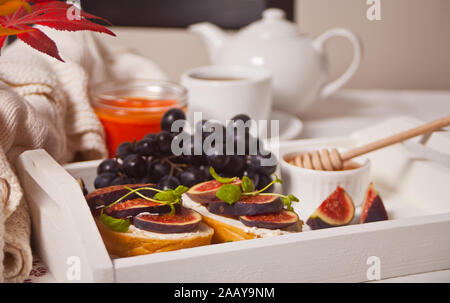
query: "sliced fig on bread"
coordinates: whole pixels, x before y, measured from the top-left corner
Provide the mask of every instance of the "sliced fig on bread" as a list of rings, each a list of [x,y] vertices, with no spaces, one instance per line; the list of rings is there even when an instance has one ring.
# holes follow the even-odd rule
[[[253,196],[244,196],[238,201],[232,204],[229,204],[220,200],[211,202],[208,205],[208,210],[212,213],[220,215],[235,216],[247,216],[278,212],[283,209],[283,203],[280,197],[275,195],[265,194],[260,194]]]
[[[206,204],[214,201],[218,201],[216,194],[223,184],[218,181],[214,180],[203,182],[193,186],[186,193],[189,198],[194,201],[202,204]],[[239,178],[227,184],[239,185],[242,182]]]
[[[86,198],[88,205],[92,211],[98,210],[114,202],[118,199],[129,193],[129,190],[124,187],[126,186],[133,189],[144,187],[154,187],[154,184],[129,184],[125,185],[119,185],[100,188],[86,195]],[[154,196],[156,192],[152,190],[141,190],[140,193],[150,198]],[[123,199],[123,201],[132,200],[140,197],[135,193],[130,195]]]
[[[138,215],[133,218],[133,223],[135,227],[141,229],[152,232],[163,233],[177,233],[188,232],[193,230],[198,227],[202,219],[201,215],[197,212],[189,208],[181,207],[180,211],[175,214],[159,214],[142,213]]]
[[[354,216],[355,210],[354,204],[350,196],[346,193],[344,189],[338,186],[334,192],[328,197],[322,203],[309,218],[306,223],[314,230],[319,229],[340,226],[345,225],[351,222]]]
[[[170,205],[163,203],[156,202],[147,200],[142,198],[136,198],[138,199],[129,200],[115,204],[105,209],[105,213],[110,216],[117,218],[125,218],[135,216],[139,214],[144,212],[160,214],[165,213],[170,213],[171,209]],[[179,211],[182,205],[178,204],[173,204],[175,208],[175,212]]]
[[[244,225],[251,227],[263,228],[270,229],[279,229],[286,228],[290,226],[299,222],[299,218],[297,214],[293,211],[281,210],[281,211],[274,213],[263,214],[259,215],[245,216],[240,216],[239,219]]]
[[[368,188],[366,192],[364,200],[360,219],[360,223],[366,223],[380,221],[384,220],[388,220],[388,215],[381,198],[378,192],[375,188],[373,184],[371,183]]]

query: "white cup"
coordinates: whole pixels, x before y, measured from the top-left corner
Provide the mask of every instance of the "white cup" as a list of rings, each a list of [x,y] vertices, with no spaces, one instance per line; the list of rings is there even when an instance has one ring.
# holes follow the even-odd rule
[[[361,205],[363,201],[365,192],[370,182],[370,159],[359,157],[351,160],[360,166],[352,169],[337,171],[328,171],[307,169],[298,167],[287,162],[286,159],[301,153],[317,150],[317,148],[311,147],[302,147],[297,149],[285,152],[280,155],[280,165],[283,191],[287,194],[293,194],[300,199],[300,203],[293,203],[293,206],[300,216],[305,221],[336,188],[338,186],[342,187],[349,195],[352,199],[356,207]],[[339,149],[340,153],[345,150]]]
[[[202,112],[202,119],[210,119],[217,120],[223,123],[238,114],[246,114],[254,120],[269,120],[272,105],[271,74],[267,69],[258,67],[236,66],[226,66],[214,65],[195,68],[184,72],[181,77],[181,84],[188,89],[188,108],[187,119],[191,124],[194,120],[194,112]]]

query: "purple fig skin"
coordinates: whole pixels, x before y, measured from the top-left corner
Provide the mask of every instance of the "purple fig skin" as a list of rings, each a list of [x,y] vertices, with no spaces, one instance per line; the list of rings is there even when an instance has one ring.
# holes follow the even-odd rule
[[[124,187],[126,186],[134,189],[144,187],[154,187],[154,184],[128,184],[124,185],[111,186],[103,188],[98,189],[90,193],[86,196],[86,200],[91,211],[95,211],[107,206],[123,196],[130,191]],[[154,196],[157,192],[150,190],[141,190],[140,193],[150,198]],[[122,200],[125,201],[132,200],[135,199],[140,197],[135,194],[132,194]]]
[[[189,192],[186,192],[187,195],[192,201],[205,205],[211,202],[220,200],[216,197],[216,193],[217,191],[212,192],[198,193],[194,192],[194,193],[187,191]]]
[[[147,206],[146,205],[130,207],[124,209],[118,210],[111,208],[107,208],[105,211],[106,214],[115,218],[122,218],[133,217],[139,214],[144,212],[161,214],[165,213],[169,213],[171,211],[171,207],[166,204]],[[181,208],[181,205],[177,203],[178,204],[174,204],[175,214],[179,212]]]
[[[322,229],[326,228],[335,227],[337,226],[331,225],[325,222],[319,217],[315,217],[311,216],[312,217],[309,217],[306,223],[308,225],[309,225],[312,230]]]
[[[217,191],[220,189],[220,185],[219,187],[208,190],[198,190],[199,187],[203,186],[208,183],[218,182],[214,180],[210,180],[198,184],[190,188],[186,193],[186,194],[189,198],[195,202],[202,204],[207,204],[211,202],[219,201],[219,200],[216,196]],[[237,185],[240,184],[240,180],[238,179],[229,184],[233,184]]]
[[[141,215],[135,216],[133,219],[133,225],[137,228],[152,232],[163,233],[180,233],[192,231],[198,227],[202,220],[201,215],[193,210],[182,207],[180,214],[180,218],[186,215],[190,215],[193,217],[187,221],[183,220],[179,220],[182,222],[168,222],[163,220],[159,221],[155,220],[145,219],[145,216]]]
[[[308,219],[306,224],[310,226],[313,230],[326,228],[335,227],[346,225],[352,221],[354,217],[355,209],[354,204],[352,200],[348,194],[342,188],[338,186],[334,192],[328,197],[322,203]],[[326,212],[321,209],[325,208],[330,207],[329,203],[336,203],[334,202],[345,203],[348,211],[345,215],[345,219],[338,220],[334,218]],[[335,205],[332,209],[336,209]]]
[[[298,216],[295,212],[289,211],[283,211],[287,213],[291,216],[291,218],[274,222],[272,221],[268,221],[260,220],[246,216],[240,216],[239,219],[245,226],[253,227],[271,229],[279,229],[286,228],[290,226],[299,222],[299,220]]]
[[[379,195],[378,194],[372,203],[367,213],[365,220],[363,220],[359,223],[366,223],[379,221],[388,220],[388,215],[385,208],[383,203]]]
[[[248,216],[280,212],[283,208],[283,203],[280,197],[275,196],[269,201],[256,203],[250,202],[246,202],[238,201],[232,204],[231,205],[225,202],[221,201],[210,202],[208,206],[208,210],[212,213],[220,215],[237,216]]]

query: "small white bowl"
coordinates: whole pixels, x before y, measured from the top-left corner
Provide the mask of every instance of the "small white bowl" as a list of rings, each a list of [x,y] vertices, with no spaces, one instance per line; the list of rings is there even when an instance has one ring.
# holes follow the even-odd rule
[[[364,194],[370,182],[370,163],[369,159],[361,157],[351,160],[361,166],[359,168],[337,171],[332,171],[314,170],[298,167],[289,163],[285,160],[297,154],[317,150],[317,148],[311,147],[302,147],[297,149],[285,152],[280,155],[281,163],[281,175],[283,182],[282,186],[284,194],[293,194],[300,199],[300,203],[293,203],[294,208],[303,220],[306,220],[329,195],[335,190],[337,186],[341,186],[351,197],[355,205],[355,207],[361,205],[364,198]],[[346,151],[339,148],[340,152]]]

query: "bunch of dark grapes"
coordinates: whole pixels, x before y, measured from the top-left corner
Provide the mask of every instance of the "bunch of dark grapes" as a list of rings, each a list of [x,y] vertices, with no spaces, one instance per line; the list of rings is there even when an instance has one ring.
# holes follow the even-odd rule
[[[257,189],[261,189],[272,181],[271,175],[276,170],[276,164],[269,166],[260,165],[263,158],[271,157],[271,154],[263,151],[259,148],[252,155],[250,145],[259,146],[259,140],[250,135],[247,127],[244,131],[238,131],[237,124],[248,121],[249,117],[245,115],[238,115],[232,118],[229,125],[225,126],[219,123],[203,120],[198,123],[195,128],[196,134],[191,136],[183,132],[182,128],[177,132],[172,132],[172,124],[178,120],[185,120],[185,113],[179,109],[171,109],[164,114],[161,121],[161,127],[162,131],[158,134],[149,134],[137,142],[124,142],[117,148],[115,157],[101,162],[97,169],[97,175],[94,185],[98,188],[115,185],[152,183],[161,189],[175,188],[179,185],[190,187],[196,184],[212,179],[209,172],[209,167],[212,166],[223,177],[246,176],[250,178]],[[171,148],[172,140],[178,138],[190,138],[183,141],[183,152],[179,155],[174,155]],[[219,144],[212,139],[217,132],[222,132],[223,143]],[[226,154],[227,143],[234,145],[231,153]],[[209,149],[204,150],[202,144],[209,139]],[[237,149],[238,144],[242,144],[243,148]]]

